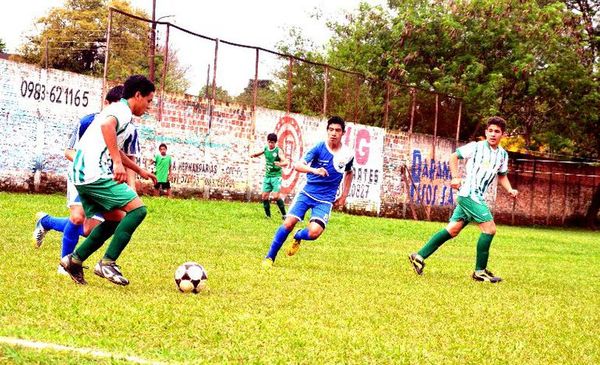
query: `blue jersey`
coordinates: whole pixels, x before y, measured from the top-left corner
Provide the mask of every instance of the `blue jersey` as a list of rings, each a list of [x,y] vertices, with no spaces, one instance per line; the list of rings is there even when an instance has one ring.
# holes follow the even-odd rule
[[[92,113],[82,117],[73,130],[71,134],[70,140],[68,146],[69,149],[74,149],[75,144],[79,141],[89,126],[93,121],[97,113]]]
[[[93,113],[85,116],[81,118],[71,133],[70,141],[67,148],[71,149],[75,149],[75,144],[79,141],[93,121],[98,113]],[[140,154],[140,146],[138,137],[137,128],[134,128],[133,133],[127,136],[122,149],[126,155],[138,157]]]
[[[317,169],[322,167],[326,169],[329,175],[324,177],[316,174],[307,173],[307,181],[302,191],[312,198],[318,201],[332,203],[335,201],[338,189],[345,173],[351,171],[354,158],[354,151],[344,146],[334,153],[329,148],[324,141],[317,144],[307,152],[303,160],[313,168]]]

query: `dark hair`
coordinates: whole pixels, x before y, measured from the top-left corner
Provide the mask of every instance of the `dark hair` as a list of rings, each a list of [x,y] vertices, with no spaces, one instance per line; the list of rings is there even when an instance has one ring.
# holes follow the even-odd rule
[[[107,93],[105,99],[107,102],[112,103],[119,101],[122,97],[124,87],[123,85],[119,85],[110,89]]]
[[[333,116],[329,118],[327,122],[327,127],[328,129],[331,124],[337,124],[341,126],[343,132],[344,130],[345,132],[345,121],[339,116]]]
[[[270,141],[277,142],[278,138],[276,134],[274,133],[269,133],[267,137],[267,141]]]
[[[128,78],[124,83],[124,88],[122,97],[125,99],[128,99],[135,96],[136,92],[140,92],[142,96],[146,96],[155,91],[155,87],[153,83],[143,75],[133,75]]]
[[[500,127],[501,131],[504,132],[506,128],[506,121],[502,118],[497,116],[493,116],[493,117],[488,118],[486,124],[486,129],[491,125],[495,125],[499,127]]]
[[[167,145],[165,143],[161,143],[159,146],[159,150],[161,147],[165,147],[165,149],[167,149]]]

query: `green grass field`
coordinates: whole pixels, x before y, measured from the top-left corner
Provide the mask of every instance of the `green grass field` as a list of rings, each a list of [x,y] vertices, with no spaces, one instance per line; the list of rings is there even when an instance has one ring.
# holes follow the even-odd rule
[[[40,249],[35,248],[31,239],[35,211],[66,215],[64,196],[0,193],[0,290],[0,337],[16,338],[133,356],[161,363],[186,363],[419,364],[599,364],[600,356],[600,234],[588,231],[500,226],[490,254],[490,268],[506,281],[496,285],[473,282],[470,278],[474,263],[477,227],[468,227],[458,238],[446,244],[428,260],[425,275],[418,278],[409,266],[407,254],[418,249],[443,223],[410,221],[353,216],[336,212],[320,240],[304,244],[298,254],[290,259],[282,251],[273,270],[262,270],[260,264],[280,220],[265,220],[260,203],[249,203],[143,198],[149,208],[148,216],[119,260],[125,275],[132,281],[128,287],[118,287],[86,270],[87,286],[79,286],[56,272],[60,250],[60,235],[51,231]],[[24,347],[0,342],[0,364],[123,363],[127,360],[100,358],[87,354]],[[172,278],[178,265],[191,259],[206,266],[210,291],[198,295],[178,293]],[[92,268],[103,252],[103,248],[85,263]]]

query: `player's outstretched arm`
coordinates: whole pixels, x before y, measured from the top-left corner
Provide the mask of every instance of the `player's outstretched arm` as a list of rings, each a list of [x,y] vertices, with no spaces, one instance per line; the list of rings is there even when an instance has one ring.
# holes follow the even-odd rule
[[[276,165],[280,167],[283,167],[288,166],[289,162],[285,157],[280,157],[280,160],[275,162],[275,166]]]
[[[119,151],[119,152],[121,156],[122,162],[125,167],[132,170],[136,173],[141,177],[145,179],[151,179],[155,185],[157,183],[157,179],[155,175],[149,172],[142,168],[138,165],[126,155],[123,151]]]
[[[498,175],[498,183],[514,198],[516,198],[519,192],[515,189],[513,189],[507,175]]]
[[[451,181],[451,187],[455,189],[459,189],[462,182],[462,180],[459,174],[458,159],[459,161],[458,154],[455,152],[451,154],[449,161],[449,165],[451,173],[452,178]]]
[[[261,152],[257,152],[250,155],[251,158],[254,158],[259,156],[263,154],[265,152],[263,151],[259,151]]]
[[[297,161],[294,165],[295,170],[302,173],[311,173],[322,176],[328,176],[328,172],[325,168],[321,167],[317,169],[313,168],[307,164],[304,160]]]
[[[342,207],[345,206],[347,196],[349,195],[351,185],[353,178],[353,171],[351,170],[344,175],[344,177],[342,185],[342,192],[339,198],[334,202],[334,206],[338,207]]]

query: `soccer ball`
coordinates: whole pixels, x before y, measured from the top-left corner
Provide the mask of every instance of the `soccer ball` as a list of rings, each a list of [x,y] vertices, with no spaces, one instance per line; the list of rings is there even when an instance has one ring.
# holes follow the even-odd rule
[[[176,285],[179,291],[186,293],[198,293],[206,287],[207,276],[207,272],[202,266],[195,262],[186,262],[177,268],[174,277]]]

